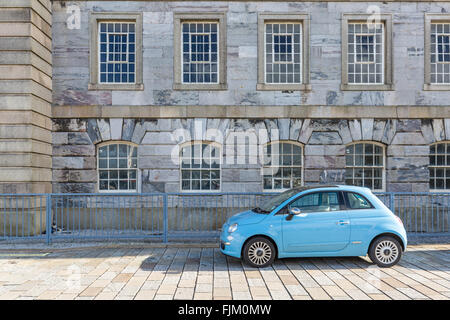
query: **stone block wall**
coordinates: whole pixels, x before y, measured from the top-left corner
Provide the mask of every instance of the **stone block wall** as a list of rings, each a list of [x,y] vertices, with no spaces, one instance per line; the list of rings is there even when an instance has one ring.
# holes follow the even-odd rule
[[[50,0],[22,0],[14,1],[0,0],[0,193],[32,193],[51,192],[52,168],[52,144],[51,136],[52,124],[51,119],[52,83],[52,5]]]
[[[138,166],[141,192],[180,192],[180,163],[172,161],[172,154],[178,152],[177,146],[182,142],[206,139],[205,133],[210,129],[217,129],[223,139],[222,151],[221,192],[262,192],[263,188],[261,171],[262,165],[259,156],[248,152],[243,154],[235,153],[234,161],[227,161],[227,156],[235,147],[228,138],[237,132],[256,132],[261,129],[268,131],[267,135],[256,135],[258,144],[263,145],[271,139],[289,140],[301,143],[304,151],[303,166],[304,184],[331,183],[344,183],[345,161],[345,145],[360,141],[381,143],[385,148],[385,191],[401,191],[420,192],[429,190],[428,156],[430,144],[439,141],[443,141],[450,132],[448,127],[449,119],[422,120],[418,119],[297,119],[284,118],[276,119],[221,119],[217,118],[169,119],[127,119],[118,118],[86,119],[53,119],[53,192],[97,192],[96,152],[98,144],[110,141],[130,141],[138,145]],[[180,142],[178,129],[190,133],[187,138]],[[276,131],[277,135],[270,134]]]

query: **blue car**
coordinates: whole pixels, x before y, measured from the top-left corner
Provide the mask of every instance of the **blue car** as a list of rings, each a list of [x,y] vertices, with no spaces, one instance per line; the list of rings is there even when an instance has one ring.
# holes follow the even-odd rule
[[[364,256],[368,254],[371,260],[380,267],[389,267],[398,263],[407,245],[407,235],[401,220],[390,211],[368,188],[349,186],[317,186],[315,187],[303,187],[291,189],[272,197],[259,207],[231,216],[223,226],[220,238],[220,247],[223,254],[242,259],[252,267],[264,267],[272,264],[275,258],[302,257],[323,257]]]

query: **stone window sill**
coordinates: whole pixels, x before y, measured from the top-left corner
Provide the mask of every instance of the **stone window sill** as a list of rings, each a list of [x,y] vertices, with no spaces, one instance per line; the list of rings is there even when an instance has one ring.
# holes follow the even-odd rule
[[[265,91],[311,91],[311,85],[309,84],[287,84],[289,85],[281,84],[272,84],[258,83],[256,87],[256,90]]]
[[[173,85],[173,89],[176,90],[184,90],[205,91],[214,91],[227,90],[228,88],[227,84],[223,83],[215,84],[186,84],[176,83],[174,84]]]
[[[450,85],[448,84],[424,84],[423,89],[425,91],[450,91]]]
[[[395,89],[393,84],[387,84],[367,85],[363,85],[345,84],[341,84],[340,90],[345,91],[394,91]]]
[[[88,90],[104,90],[125,91],[143,91],[145,86],[141,83],[133,84],[105,84],[93,83],[89,83],[88,88]]]

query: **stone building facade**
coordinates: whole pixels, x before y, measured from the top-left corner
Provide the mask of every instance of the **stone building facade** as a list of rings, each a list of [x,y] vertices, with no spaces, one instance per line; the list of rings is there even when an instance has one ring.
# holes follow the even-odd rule
[[[450,80],[446,80],[448,71],[450,1],[335,1],[78,1],[22,0],[14,2],[0,0],[0,82],[0,133],[0,178],[3,192],[81,192],[88,193],[118,191],[147,192],[255,192],[280,190],[287,186],[323,183],[352,183],[366,185],[377,191],[396,191],[415,192],[444,191],[450,187],[450,147],[447,155],[446,142],[450,141]],[[185,24],[218,24],[218,79],[215,83],[185,81],[184,56],[184,28]],[[102,23],[130,23],[134,23],[136,36],[133,49],[133,81],[102,81],[102,74],[109,75],[102,67]],[[282,83],[268,80],[268,53],[293,53],[272,64],[288,64],[296,55],[295,49],[272,49],[277,45],[296,45],[295,32],[281,31],[268,35],[267,24],[301,25],[299,81],[295,77]],[[216,142],[220,165],[207,169],[203,180],[203,170],[173,159],[186,145],[207,143]],[[286,152],[291,158],[279,175],[263,173],[265,148],[275,141],[298,147],[299,162],[295,162],[296,153]],[[229,137],[237,133],[258,142],[258,154],[249,152],[241,159]],[[381,78],[358,83],[352,76],[356,67],[364,78],[365,66],[378,61],[380,53]],[[370,20],[381,25],[381,53],[377,51],[377,34],[367,30],[352,31],[355,26]],[[128,163],[120,168],[120,156],[101,156],[100,152],[115,152],[110,145],[128,145]],[[209,30],[195,33],[211,46]],[[121,187],[115,169],[128,171]],[[220,141],[208,137],[208,129],[215,129]],[[351,59],[359,59],[360,65],[350,67]],[[237,161],[224,161],[230,153]],[[179,140],[179,130],[189,133]],[[109,163],[105,167],[100,163],[103,159]],[[267,41],[274,41],[270,50]],[[131,33],[122,29],[120,35]],[[447,164],[449,180],[447,188]]]

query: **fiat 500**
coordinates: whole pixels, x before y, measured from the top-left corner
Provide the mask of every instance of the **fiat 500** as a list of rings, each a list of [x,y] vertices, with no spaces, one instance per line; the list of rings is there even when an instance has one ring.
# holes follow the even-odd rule
[[[389,267],[398,263],[407,245],[406,232],[401,220],[390,211],[368,188],[348,186],[322,186],[318,187],[305,187],[291,189],[272,197],[260,206],[230,217],[223,226],[220,238],[220,247],[223,254],[242,259],[252,267],[264,267],[272,264],[275,258],[302,257],[317,257],[369,256],[374,263],[381,267]]]

